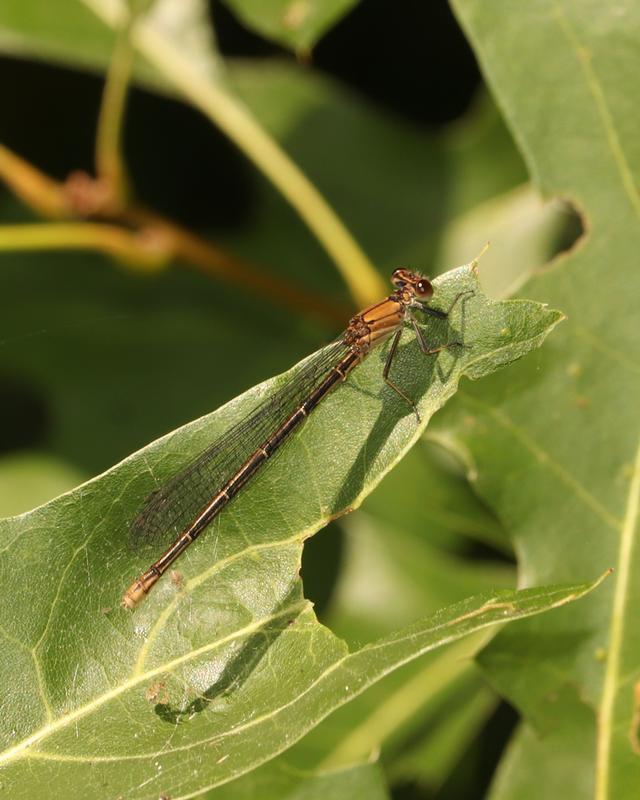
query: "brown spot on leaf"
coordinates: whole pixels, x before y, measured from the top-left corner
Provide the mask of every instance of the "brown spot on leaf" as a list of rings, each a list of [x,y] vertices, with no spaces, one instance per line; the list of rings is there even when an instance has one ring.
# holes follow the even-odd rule
[[[159,681],[152,684],[146,689],[145,696],[146,700],[152,703],[167,704],[169,697],[166,687],[166,683]]]

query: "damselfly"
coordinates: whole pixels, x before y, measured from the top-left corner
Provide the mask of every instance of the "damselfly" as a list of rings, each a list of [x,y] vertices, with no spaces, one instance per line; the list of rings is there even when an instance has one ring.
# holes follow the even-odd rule
[[[434,293],[433,286],[427,278],[406,269],[396,269],[390,278],[395,289],[388,297],[352,317],[342,336],[307,362],[293,380],[282,387],[247,416],[218,438],[162,488],[152,493],[131,525],[132,540],[155,540],[172,533],[174,542],[124,593],[122,603],[126,608],[134,608],[175,561],[250,480],[272,457],[317,405],[363,361],[373,348],[391,339],[382,374],[385,382],[418,414],[415,404],[390,377],[390,371],[406,322],[413,327],[421,350],[426,355],[432,355],[459,342],[430,347],[412,312],[416,311],[445,320],[464,292],[457,295],[446,311],[428,305]]]

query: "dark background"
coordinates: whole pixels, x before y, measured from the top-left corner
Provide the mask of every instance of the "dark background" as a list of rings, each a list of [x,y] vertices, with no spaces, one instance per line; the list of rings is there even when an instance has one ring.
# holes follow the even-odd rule
[[[475,59],[446,2],[398,1],[392,15],[385,0],[364,0],[320,41],[313,54],[313,67],[338,79],[387,111],[410,120],[412,124],[435,130],[465,115],[482,80]],[[147,204],[195,230],[214,232],[240,228],[251,218],[255,174],[240,153],[199,112],[183,104],[134,88],[129,99],[126,133],[126,152],[135,190]],[[74,169],[93,171],[94,132],[103,83],[99,77],[51,65],[0,57],[0,141],[57,179],[63,179]],[[16,376],[0,375],[3,418],[15,421],[0,432],[0,452],[27,447],[47,446],[48,429],[46,401]],[[210,5],[221,53],[231,57],[294,59],[291,54],[242,27],[223,3],[213,0]],[[423,81],[423,75],[442,76],[442,80]],[[188,150],[174,145],[180,140],[189,141]],[[149,138],[150,129],[158,134]]]

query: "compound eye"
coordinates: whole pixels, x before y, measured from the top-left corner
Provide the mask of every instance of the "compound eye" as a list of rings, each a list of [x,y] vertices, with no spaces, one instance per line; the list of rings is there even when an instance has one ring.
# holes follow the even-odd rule
[[[433,294],[433,288],[431,282],[424,278],[415,283],[415,291],[417,296],[421,299],[429,299]]]

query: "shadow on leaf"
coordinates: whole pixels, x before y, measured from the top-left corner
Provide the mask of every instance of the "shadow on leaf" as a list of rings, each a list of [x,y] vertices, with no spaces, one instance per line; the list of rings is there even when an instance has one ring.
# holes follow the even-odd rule
[[[247,638],[237,654],[229,661],[219,677],[214,683],[187,704],[181,707],[172,706],[169,702],[159,702],[154,707],[154,712],[164,722],[175,725],[187,722],[195,715],[205,711],[213,701],[221,697],[230,696],[242,687],[279,636],[295,622],[296,618],[291,613],[277,616],[277,612],[289,608],[299,596],[299,581],[296,580],[287,594],[278,605],[275,617]],[[296,614],[302,613],[303,606]]]

